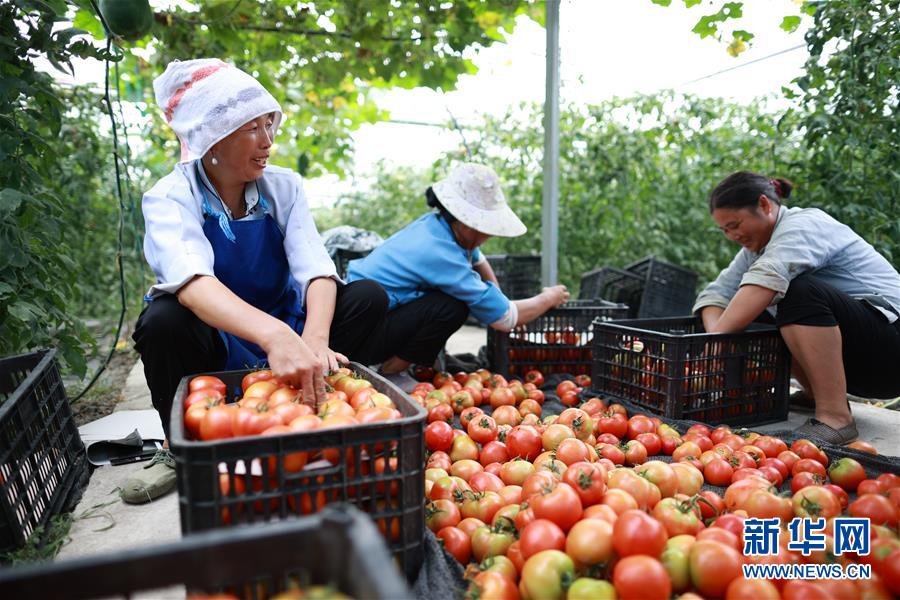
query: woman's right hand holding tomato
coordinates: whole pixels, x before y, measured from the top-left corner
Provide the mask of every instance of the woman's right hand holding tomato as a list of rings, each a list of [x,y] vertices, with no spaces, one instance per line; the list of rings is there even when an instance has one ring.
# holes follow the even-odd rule
[[[273,334],[267,339],[263,347],[267,355],[269,366],[276,378],[302,390],[303,402],[317,409],[320,404],[326,402],[326,394],[324,376],[326,367],[324,362],[302,339],[296,332],[284,323],[280,323]]]

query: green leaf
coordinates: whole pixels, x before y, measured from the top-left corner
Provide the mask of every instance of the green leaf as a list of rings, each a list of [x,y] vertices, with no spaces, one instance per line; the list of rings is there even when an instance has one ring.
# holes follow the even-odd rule
[[[799,26],[801,22],[801,18],[798,16],[785,16],[780,24],[780,28],[789,33],[796,31]]]
[[[756,36],[754,34],[744,30],[733,30],[733,36],[735,39],[739,39],[745,42],[748,42]]]
[[[671,4],[671,0],[651,0],[652,3],[655,4],[662,6],[667,7]]]
[[[700,4],[702,0],[684,0],[684,4],[686,8],[691,8],[696,5]]]
[[[33,199],[32,197],[17,190],[9,188],[0,190],[0,218],[6,214],[7,214],[16,212],[21,204]]]

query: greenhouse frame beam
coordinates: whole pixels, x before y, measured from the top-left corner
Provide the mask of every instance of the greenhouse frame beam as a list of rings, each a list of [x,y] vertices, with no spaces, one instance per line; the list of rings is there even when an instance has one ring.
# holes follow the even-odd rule
[[[559,18],[560,0],[546,0],[546,85],[544,115],[543,197],[542,208],[542,246],[541,279],[544,286],[556,285],[558,281],[558,236],[559,210],[559,125],[560,119],[559,96],[560,80],[559,39]]]

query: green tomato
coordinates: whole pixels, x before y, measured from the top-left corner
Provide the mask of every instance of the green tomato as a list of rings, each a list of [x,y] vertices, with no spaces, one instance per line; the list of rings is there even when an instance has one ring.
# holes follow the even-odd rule
[[[531,556],[523,566],[520,589],[526,597],[535,600],[562,600],[566,598],[566,587],[574,578],[575,564],[568,555],[558,550],[543,550]]]
[[[617,600],[617,595],[614,587],[610,582],[586,577],[582,577],[575,580],[567,590],[566,600]]]
[[[689,551],[673,547],[665,549],[660,557],[660,561],[668,574],[671,581],[673,591],[678,592],[686,591],[691,585],[691,576],[689,556]]]

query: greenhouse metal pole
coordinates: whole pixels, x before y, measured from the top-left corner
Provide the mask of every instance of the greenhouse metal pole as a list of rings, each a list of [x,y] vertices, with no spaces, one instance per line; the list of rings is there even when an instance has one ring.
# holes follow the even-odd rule
[[[544,116],[543,196],[542,209],[542,285],[547,286],[558,284],[558,217],[559,195],[559,123],[560,119],[559,100],[560,75],[559,70],[559,14],[560,0],[546,0],[546,82]]]

